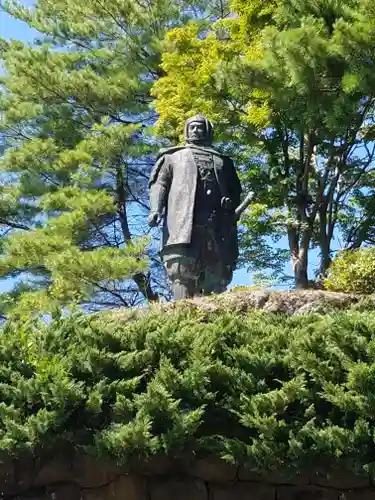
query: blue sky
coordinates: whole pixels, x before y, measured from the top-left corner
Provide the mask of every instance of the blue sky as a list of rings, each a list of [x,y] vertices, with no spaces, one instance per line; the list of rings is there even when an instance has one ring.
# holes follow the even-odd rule
[[[0,11],[0,37],[7,39],[14,39],[21,40],[25,42],[31,42],[36,35],[36,31],[30,28],[24,23],[9,17],[4,11]],[[26,6],[32,6],[34,2],[31,0],[23,0],[23,4]]]

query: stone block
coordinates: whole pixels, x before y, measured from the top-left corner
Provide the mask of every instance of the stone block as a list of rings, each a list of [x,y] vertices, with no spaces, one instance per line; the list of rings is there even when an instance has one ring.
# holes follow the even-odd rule
[[[354,489],[347,491],[341,492],[338,496],[338,500],[375,500],[375,490],[372,488],[366,488],[364,489]]]
[[[35,477],[36,461],[32,454],[25,453],[16,460],[14,460],[15,472],[15,479],[16,487],[17,491],[24,491],[30,488],[33,484]]]
[[[147,484],[141,479],[129,476],[121,476],[118,477],[108,485],[97,488],[82,489],[82,500],[147,500]]]
[[[208,482],[221,482],[234,481],[237,476],[237,467],[231,465],[222,460],[217,457],[210,457],[198,460],[193,463],[188,475],[202,479]]]
[[[150,500],[207,500],[208,498],[207,490],[205,484],[202,480],[171,480],[169,481],[150,481],[149,486]]]
[[[5,458],[0,460],[0,498],[5,495],[11,493],[15,492],[16,488],[16,480],[15,465],[13,460],[9,458]]]
[[[280,500],[338,500],[339,495],[339,491],[332,489],[321,488],[313,486],[277,486],[277,499]]]
[[[357,475],[350,471],[345,470],[341,469],[330,469],[326,471],[317,469],[313,472],[310,477],[311,484],[319,486],[325,486],[334,488],[339,489],[344,489],[361,488],[370,486],[371,482],[369,476],[361,475]]]
[[[30,454],[26,454],[17,459],[13,459],[10,457],[4,457],[0,459],[0,499],[5,495],[21,493],[31,488],[34,479],[35,471],[34,464],[35,464],[33,456]]]
[[[96,488],[107,484],[116,478],[117,472],[116,467],[103,461],[104,462],[98,461],[89,456],[81,455],[77,455],[73,461],[73,473],[76,483],[80,485],[83,488]]]
[[[188,456],[178,457],[156,456],[150,458],[146,461],[133,461],[130,465],[128,472],[149,476],[189,475],[192,464],[192,458]]]
[[[35,494],[35,496],[32,492],[32,494],[27,493],[27,496],[19,496],[15,497],[15,500],[51,500],[51,496],[50,498],[47,494]]]
[[[40,465],[39,469],[36,473],[33,485],[40,486],[45,486],[57,483],[74,482],[74,474],[72,464],[67,460],[60,459],[62,460],[53,460]]]
[[[310,485],[310,478],[309,474],[301,472],[296,471],[274,472],[269,472],[265,471],[261,472],[256,472],[241,466],[238,471],[238,481],[243,481],[258,482],[279,485],[277,484],[306,485]]]
[[[47,487],[47,498],[51,500],[81,500],[82,496],[80,487],[76,484],[68,484],[59,486],[51,487]]]
[[[108,500],[147,500],[147,492],[146,483],[140,479],[129,476],[122,476],[119,477],[109,485],[108,492]]]
[[[209,484],[209,500],[275,500],[275,487],[268,485],[255,483],[239,484],[238,482],[231,485]]]
[[[82,500],[109,500],[110,496],[109,485],[106,485],[101,487],[97,488],[82,489]]]

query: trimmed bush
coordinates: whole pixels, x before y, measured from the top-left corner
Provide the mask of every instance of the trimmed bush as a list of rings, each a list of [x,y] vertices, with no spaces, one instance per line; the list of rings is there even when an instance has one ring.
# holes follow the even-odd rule
[[[346,292],[350,293],[369,294],[375,293],[375,248],[363,248],[359,249],[342,251],[333,261],[328,273],[328,277],[325,281],[324,285],[327,290]]]
[[[0,338],[0,380],[1,402],[0,449],[17,454],[23,450],[55,446],[59,443],[70,443],[103,457],[123,462],[159,454],[203,453],[212,452],[229,461],[257,468],[306,467],[314,462],[341,463],[360,470],[371,470],[375,457],[375,313],[351,311],[321,315],[288,317],[259,311],[241,315],[224,309],[221,313],[204,312],[181,305],[163,313],[151,312],[133,317],[127,313],[120,319],[108,314],[90,317],[76,316],[50,324],[7,324]]]

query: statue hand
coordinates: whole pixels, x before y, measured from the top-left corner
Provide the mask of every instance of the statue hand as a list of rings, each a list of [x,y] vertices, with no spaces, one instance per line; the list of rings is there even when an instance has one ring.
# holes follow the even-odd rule
[[[148,217],[148,223],[150,227],[157,227],[159,224],[161,220],[161,215],[158,213],[150,213]]]
[[[232,205],[232,201],[231,199],[227,197],[223,197],[221,200],[221,207],[225,210],[229,210],[233,208]]]

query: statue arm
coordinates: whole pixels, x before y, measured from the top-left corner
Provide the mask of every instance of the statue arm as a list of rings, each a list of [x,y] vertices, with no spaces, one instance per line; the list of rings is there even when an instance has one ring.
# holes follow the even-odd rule
[[[232,159],[228,158],[227,161],[227,178],[228,192],[229,192],[233,207],[234,208],[238,207],[241,201],[242,187],[235,167]]]
[[[169,192],[171,181],[171,175],[170,166],[164,155],[159,159],[155,165],[150,177],[149,187],[150,209],[150,214],[157,214],[161,216],[166,204],[167,197]]]

